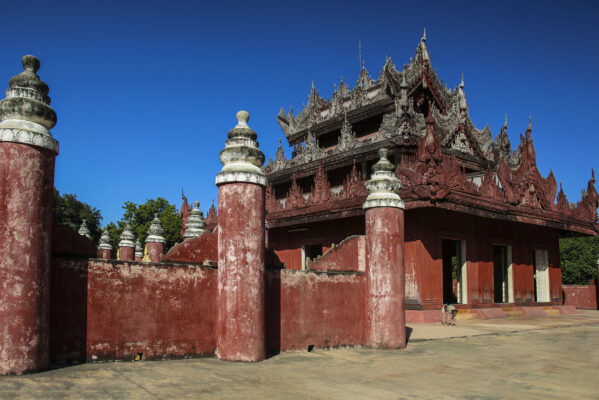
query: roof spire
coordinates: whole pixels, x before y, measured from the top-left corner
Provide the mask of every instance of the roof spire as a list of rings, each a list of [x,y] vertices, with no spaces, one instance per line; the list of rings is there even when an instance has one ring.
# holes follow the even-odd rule
[[[423,35],[421,39],[424,42],[426,42],[426,27],[424,27]]]
[[[508,115],[506,112],[505,117],[504,128],[507,129],[508,125]]]
[[[461,81],[459,85],[461,89],[462,88],[463,90],[464,86],[464,74],[462,71],[461,77]]]
[[[531,115],[529,115],[529,122],[526,132],[527,136],[530,135],[530,134],[532,130],[532,122]]]

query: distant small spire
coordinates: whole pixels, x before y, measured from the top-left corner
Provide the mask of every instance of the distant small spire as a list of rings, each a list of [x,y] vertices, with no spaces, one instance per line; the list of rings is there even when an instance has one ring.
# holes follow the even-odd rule
[[[89,239],[91,239],[90,231],[87,226],[86,221],[84,218],[83,220],[78,231],[79,235],[87,237]]]
[[[508,125],[508,115],[506,112],[505,117],[504,128],[507,129]]]
[[[462,88],[464,88],[464,74],[462,71],[460,86]]]
[[[427,38],[426,37],[426,27],[424,27],[423,35],[421,39],[424,42],[426,42]]]
[[[529,122],[527,130],[528,133],[532,131],[532,119],[530,114],[529,117]]]
[[[312,83],[311,86],[312,84],[312,89],[315,89],[314,81],[312,79]]]

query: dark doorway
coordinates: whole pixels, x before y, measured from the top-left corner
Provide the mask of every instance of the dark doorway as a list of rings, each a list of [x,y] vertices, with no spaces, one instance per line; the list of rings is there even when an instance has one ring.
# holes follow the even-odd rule
[[[493,248],[493,265],[494,287],[494,303],[506,303],[510,301],[510,280],[508,275],[510,263],[508,255],[509,251],[508,246],[494,245]]]
[[[464,242],[458,240],[442,239],[443,266],[443,304],[454,304],[458,303],[463,304],[466,297],[465,292],[465,271]]]

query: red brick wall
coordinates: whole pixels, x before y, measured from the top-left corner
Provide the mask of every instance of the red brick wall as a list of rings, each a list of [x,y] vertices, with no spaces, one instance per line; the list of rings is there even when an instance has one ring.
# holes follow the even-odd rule
[[[195,265],[175,264],[154,264],[118,261],[90,260],[88,272],[87,331],[87,360],[133,359],[136,353],[142,352],[144,359],[184,356],[213,353],[215,348],[214,328],[216,309],[216,270]]]
[[[563,285],[562,287],[564,294],[564,305],[572,305],[577,308],[588,309],[598,309],[598,285]]]

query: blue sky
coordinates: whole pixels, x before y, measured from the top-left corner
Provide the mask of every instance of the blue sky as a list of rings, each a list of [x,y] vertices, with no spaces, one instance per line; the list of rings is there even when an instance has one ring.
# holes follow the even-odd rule
[[[56,164],[55,186],[62,192],[76,194],[78,198],[103,211],[103,224],[120,219],[124,201],[143,202],[148,198],[164,197],[179,207],[181,186],[190,201],[199,200],[205,212],[217,195],[214,178],[221,168],[218,157],[239,109],[246,109],[266,158],[274,157],[279,139],[284,138],[275,117],[281,107],[298,109],[306,101],[313,80],[322,97],[329,98],[341,77],[353,87],[359,73],[358,40],[362,42],[362,55],[370,74],[376,78],[388,55],[399,68],[413,56],[425,26],[432,65],[451,88],[457,86],[462,72],[472,120],[480,130],[488,123],[495,138],[507,112],[509,120],[508,136],[515,148],[532,114],[534,139],[540,172],[546,177],[551,167],[571,202],[580,199],[580,190],[586,187],[592,167],[599,169],[599,131],[597,123],[599,84],[599,2],[572,1],[526,2],[435,1],[417,2],[382,1],[256,2],[132,1],[43,1],[11,2],[2,6],[4,38],[0,55],[0,80],[7,89],[9,78],[21,71],[20,58],[31,53],[41,59],[40,77],[48,83],[58,123],[52,132],[62,148]]]

